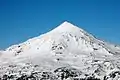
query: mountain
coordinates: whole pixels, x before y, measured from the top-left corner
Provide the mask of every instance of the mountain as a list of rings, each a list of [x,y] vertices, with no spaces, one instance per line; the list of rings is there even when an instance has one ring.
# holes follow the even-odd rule
[[[66,21],[51,31],[34,38],[28,40],[22,43],[15,45],[11,46],[4,51],[0,51],[0,74],[1,80],[116,80],[120,79],[120,58],[119,60],[120,52],[120,46],[105,42],[96,38],[82,29]]]

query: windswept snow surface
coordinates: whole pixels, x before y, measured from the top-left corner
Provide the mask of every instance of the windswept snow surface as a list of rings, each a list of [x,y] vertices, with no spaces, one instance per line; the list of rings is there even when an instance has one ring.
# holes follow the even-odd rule
[[[119,59],[120,53],[120,46],[108,43],[98,39],[93,36],[82,29],[66,21],[60,25],[58,27],[47,33],[31,39],[19,44],[11,46],[4,51],[0,51],[0,79],[3,80],[54,80],[120,80],[120,57]]]

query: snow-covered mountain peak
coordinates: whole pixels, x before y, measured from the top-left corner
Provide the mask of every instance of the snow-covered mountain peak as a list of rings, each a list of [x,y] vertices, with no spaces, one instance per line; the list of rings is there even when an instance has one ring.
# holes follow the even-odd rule
[[[84,39],[89,41],[92,40],[92,41],[95,40],[94,36],[92,36],[92,35],[88,33],[84,30],[81,28],[80,28],[73,24],[69,22],[66,21],[64,22],[49,32],[47,33],[48,35],[46,36],[51,35],[51,36],[55,35],[53,36],[57,35],[57,37],[63,35],[69,36],[73,36],[77,38],[81,38],[80,37],[84,38]]]
[[[81,30],[83,30],[74,25],[69,22],[66,21],[64,22],[58,26],[54,29],[53,28],[52,32],[76,32],[76,33]]]
[[[42,35],[43,36],[40,36],[30,39],[25,42],[18,45],[14,45],[8,48],[7,47],[7,51],[13,52],[16,53],[16,52],[18,53],[25,52],[29,50],[31,51],[32,50],[36,51],[36,50],[37,49],[39,48],[39,50],[37,50],[38,51],[44,50],[44,47],[48,47],[46,51],[49,50],[51,50],[52,47],[56,45],[63,46],[61,47],[65,46],[63,47],[67,46],[67,49],[71,51],[71,52],[76,50],[76,53],[78,48],[83,50],[80,51],[85,51],[85,52],[87,51],[92,52],[93,50],[93,46],[91,46],[95,44],[90,45],[92,44],[90,43],[96,43],[96,42],[93,36],[89,34],[85,31],[78,27],[66,21],[64,22],[54,29],[47,33]],[[71,46],[74,45],[74,48]]]
[[[75,28],[75,26],[69,22],[67,21],[64,22],[57,27],[58,28],[67,28],[65,29]]]
[[[71,29],[72,28],[76,28],[78,26],[75,26],[71,23],[67,21],[64,22],[57,27],[57,28],[61,27],[62,28]]]
[[[46,51],[51,49],[53,47],[53,43],[55,45],[61,45],[63,47],[67,46],[67,50],[72,51],[70,52],[74,51],[78,51],[81,50],[81,52],[87,52],[91,53],[98,51],[96,52],[98,53],[111,54],[112,52],[112,54],[116,52],[117,53],[119,53],[120,52],[119,48],[115,48],[114,45],[110,46],[106,43],[97,39],[90,34],[88,33],[84,30],[66,21],[65,21],[54,29],[47,33],[34,38],[28,40],[20,44],[16,45],[14,45],[6,49],[6,51],[15,52],[15,53],[18,52],[18,53],[25,52],[29,50],[31,51],[32,50],[36,51],[37,48],[39,50],[36,52],[43,51],[45,46],[46,48],[47,46],[47,50],[45,49]],[[71,46],[75,45],[74,46],[74,47]],[[114,50],[111,49],[114,48]],[[95,51],[94,50],[95,48]]]
[[[117,70],[118,70],[120,62],[118,59],[119,59],[120,51],[120,47],[112,44],[109,44],[103,41],[99,40],[88,33],[84,30],[66,21],[65,21],[57,27],[49,32],[46,33],[34,38],[32,38],[22,43],[16,45],[10,46],[10,47],[5,50],[7,51],[0,52],[1,53],[0,58],[0,69],[4,69],[2,70],[0,70],[0,76],[4,74],[10,75],[9,74],[13,75],[13,73],[11,74],[10,72],[14,72],[14,75],[17,76],[21,75],[22,73],[26,72],[27,74],[33,72],[37,71],[38,72],[46,70],[50,71],[54,71],[59,73],[59,69],[63,71],[69,70],[68,72],[74,69],[74,70],[78,70],[78,72],[74,74],[78,74],[79,70],[80,72],[79,77],[86,74],[89,75],[93,75],[98,77],[102,80],[103,80],[104,76],[109,74],[110,70],[111,72]],[[37,69],[33,66],[35,65],[33,64],[38,65]],[[49,79],[52,80],[64,80],[62,79]],[[12,64],[12,67],[15,67],[15,69],[12,69],[11,66]],[[70,67],[71,70],[67,69]],[[21,72],[19,75],[19,71],[21,71]],[[26,67],[28,68],[26,71]],[[46,80],[48,79],[43,79]]]

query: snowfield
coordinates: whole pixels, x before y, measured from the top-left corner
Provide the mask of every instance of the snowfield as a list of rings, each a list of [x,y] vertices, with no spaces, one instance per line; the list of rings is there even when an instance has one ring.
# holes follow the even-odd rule
[[[111,44],[96,38],[82,29],[68,22],[64,22],[56,28],[49,32],[45,34],[43,34],[39,36],[28,40],[22,43],[15,45],[11,46],[4,51],[0,51],[0,80],[120,80],[120,46],[118,45]]]

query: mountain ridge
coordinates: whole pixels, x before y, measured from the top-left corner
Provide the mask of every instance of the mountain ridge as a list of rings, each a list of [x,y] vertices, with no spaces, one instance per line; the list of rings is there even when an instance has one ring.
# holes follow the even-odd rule
[[[33,41],[34,43],[34,40],[39,39],[43,36],[44,37],[44,35],[47,36],[45,39],[47,39],[51,36],[48,36],[50,34],[53,35],[58,34],[62,34],[66,33],[67,35],[67,33],[70,34],[72,33],[73,34],[78,36],[79,33],[79,36],[86,39],[87,40],[92,41],[94,41],[92,42],[97,41],[98,45],[99,43],[102,44],[100,43],[104,44],[104,41],[99,40],[97,39],[93,36],[82,29],[76,26],[75,26],[72,24],[66,21],[64,22],[60,25],[54,29],[50,31],[45,34],[43,34],[37,37],[27,40],[26,42],[26,44],[28,40],[28,42],[32,42]],[[18,46],[17,45],[13,45],[13,47],[14,49],[14,46]],[[6,49],[7,51],[10,47],[7,49]],[[25,43],[24,41],[23,43]],[[105,43],[106,43],[106,42],[105,41]],[[48,34],[48,35],[47,35],[47,34]]]
[[[11,75],[12,74],[11,71],[13,71],[16,76],[21,76],[21,74],[18,75],[19,71],[26,74],[27,75],[33,71],[33,72],[38,71],[53,71],[52,73],[56,72],[55,68],[59,73],[59,69],[63,69],[63,71],[67,69],[68,70],[75,70],[76,73],[76,69],[77,70],[81,72],[78,72],[75,74],[82,73],[78,75],[80,77],[86,74],[91,76],[92,75],[93,75],[101,80],[106,76],[108,76],[114,71],[119,71],[120,61],[119,62],[120,51],[120,47],[112,44],[107,43],[96,38],[82,29],[68,22],[64,22],[56,28],[51,31],[48,32],[39,36],[28,40],[22,43],[15,45],[11,46],[1,53],[2,53],[0,57],[0,73],[1,77],[3,74]],[[10,67],[8,66],[15,66],[15,69]],[[39,66],[38,68],[34,67],[35,65]],[[62,79],[56,79],[57,80],[64,80]],[[26,67],[29,67],[29,69],[26,69]],[[23,69],[21,68],[25,67],[25,69]],[[51,80],[55,80],[55,79],[51,79]]]

